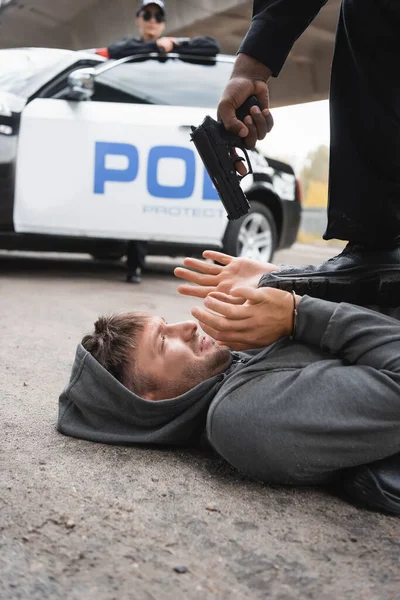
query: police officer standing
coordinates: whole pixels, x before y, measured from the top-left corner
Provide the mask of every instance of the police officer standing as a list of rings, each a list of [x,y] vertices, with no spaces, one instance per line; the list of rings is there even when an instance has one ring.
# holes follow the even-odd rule
[[[173,51],[187,55],[215,56],[219,51],[219,46],[215,39],[210,37],[178,38],[162,36],[166,26],[166,9],[163,0],[142,0],[137,10],[136,21],[139,32],[139,37],[126,38],[116,42],[105,48],[96,49],[96,53],[110,59],[118,59],[139,54],[154,53],[165,54]],[[140,283],[149,244],[145,241],[130,240],[127,247],[127,269],[126,282],[131,283]]]
[[[176,39],[169,37],[161,37],[165,28],[166,14],[164,2],[161,0],[143,0],[138,8],[136,16],[136,21],[139,31],[139,37],[128,38],[114,43],[107,48],[98,49],[97,53],[111,59],[118,59],[141,53],[156,52],[166,53],[172,50]],[[146,241],[130,240],[127,246],[127,267],[126,282],[131,283],[140,283],[142,280],[142,271],[144,267],[148,248],[148,244]]]

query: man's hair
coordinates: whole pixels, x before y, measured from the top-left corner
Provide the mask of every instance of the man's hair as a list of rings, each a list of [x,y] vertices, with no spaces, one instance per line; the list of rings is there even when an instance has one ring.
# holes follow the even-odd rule
[[[127,312],[108,316],[100,316],[94,324],[94,331],[84,336],[81,342],[83,346],[105,369],[130,390],[140,394],[152,387],[150,382],[143,373],[139,373],[134,364],[134,351],[138,347],[140,334],[150,318],[150,314],[139,312]]]

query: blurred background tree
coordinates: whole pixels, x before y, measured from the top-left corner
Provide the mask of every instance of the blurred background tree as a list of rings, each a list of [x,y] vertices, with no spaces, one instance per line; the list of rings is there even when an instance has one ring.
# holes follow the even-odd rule
[[[328,194],[328,181],[329,159],[329,149],[327,145],[321,145],[308,153],[303,167],[300,173],[300,178],[303,191],[304,205],[310,207],[326,207]]]

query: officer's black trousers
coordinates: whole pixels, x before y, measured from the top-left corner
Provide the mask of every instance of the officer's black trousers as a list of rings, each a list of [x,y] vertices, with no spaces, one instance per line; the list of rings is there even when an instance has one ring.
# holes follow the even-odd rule
[[[391,243],[400,233],[400,0],[343,0],[338,26],[332,70],[330,100],[331,124],[331,140],[328,223],[325,239],[335,238],[383,246]]]
[[[128,274],[133,275],[135,274],[137,268],[143,269],[145,265],[145,261],[147,253],[148,247],[148,242],[142,241],[133,240],[128,242],[127,249],[127,270]]]

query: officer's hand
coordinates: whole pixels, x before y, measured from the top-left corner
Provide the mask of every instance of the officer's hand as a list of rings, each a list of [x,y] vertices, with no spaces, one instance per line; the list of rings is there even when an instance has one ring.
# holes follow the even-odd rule
[[[231,349],[241,350],[265,347],[285,336],[291,335],[293,327],[293,298],[292,293],[272,288],[263,288],[239,287],[231,290],[231,296],[218,292],[211,292],[204,301],[205,308],[193,307],[191,313],[199,322],[201,329],[219,342],[228,345]],[[231,297],[245,298],[245,304],[237,305],[231,302]],[[296,303],[300,301],[300,297],[296,295]]]
[[[248,259],[235,257],[215,251],[207,250],[202,253],[204,258],[216,261],[221,264],[212,264],[208,262],[188,257],[184,261],[185,266],[190,268],[184,268],[178,267],[173,271],[176,276],[197,285],[188,285],[184,284],[179,286],[178,290],[181,294],[195,297],[204,298],[211,292],[218,291],[229,295],[233,287],[242,286],[252,287],[256,288],[261,277],[264,273],[278,270],[278,266],[268,263],[263,263]],[[245,301],[239,297],[231,298],[232,303],[241,303]]]
[[[168,37],[163,37],[156,40],[156,43],[159,49],[163,50],[164,52],[168,53],[172,51],[174,47],[174,44],[177,44],[177,40],[176,38]]]
[[[263,139],[273,126],[273,119],[269,109],[269,95],[267,82],[271,74],[270,69],[258,61],[244,54],[238,54],[231,77],[222,95],[218,108],[218,116],[223,122],[226,129],[245,139],[246,148],[253,148],[258,140]],[[255,95],[260,103],[265,108],[261,111],[256,105],[250,109],[250,115],[246,116],[243,123],[236,116],[236,111],[251,95]]]

